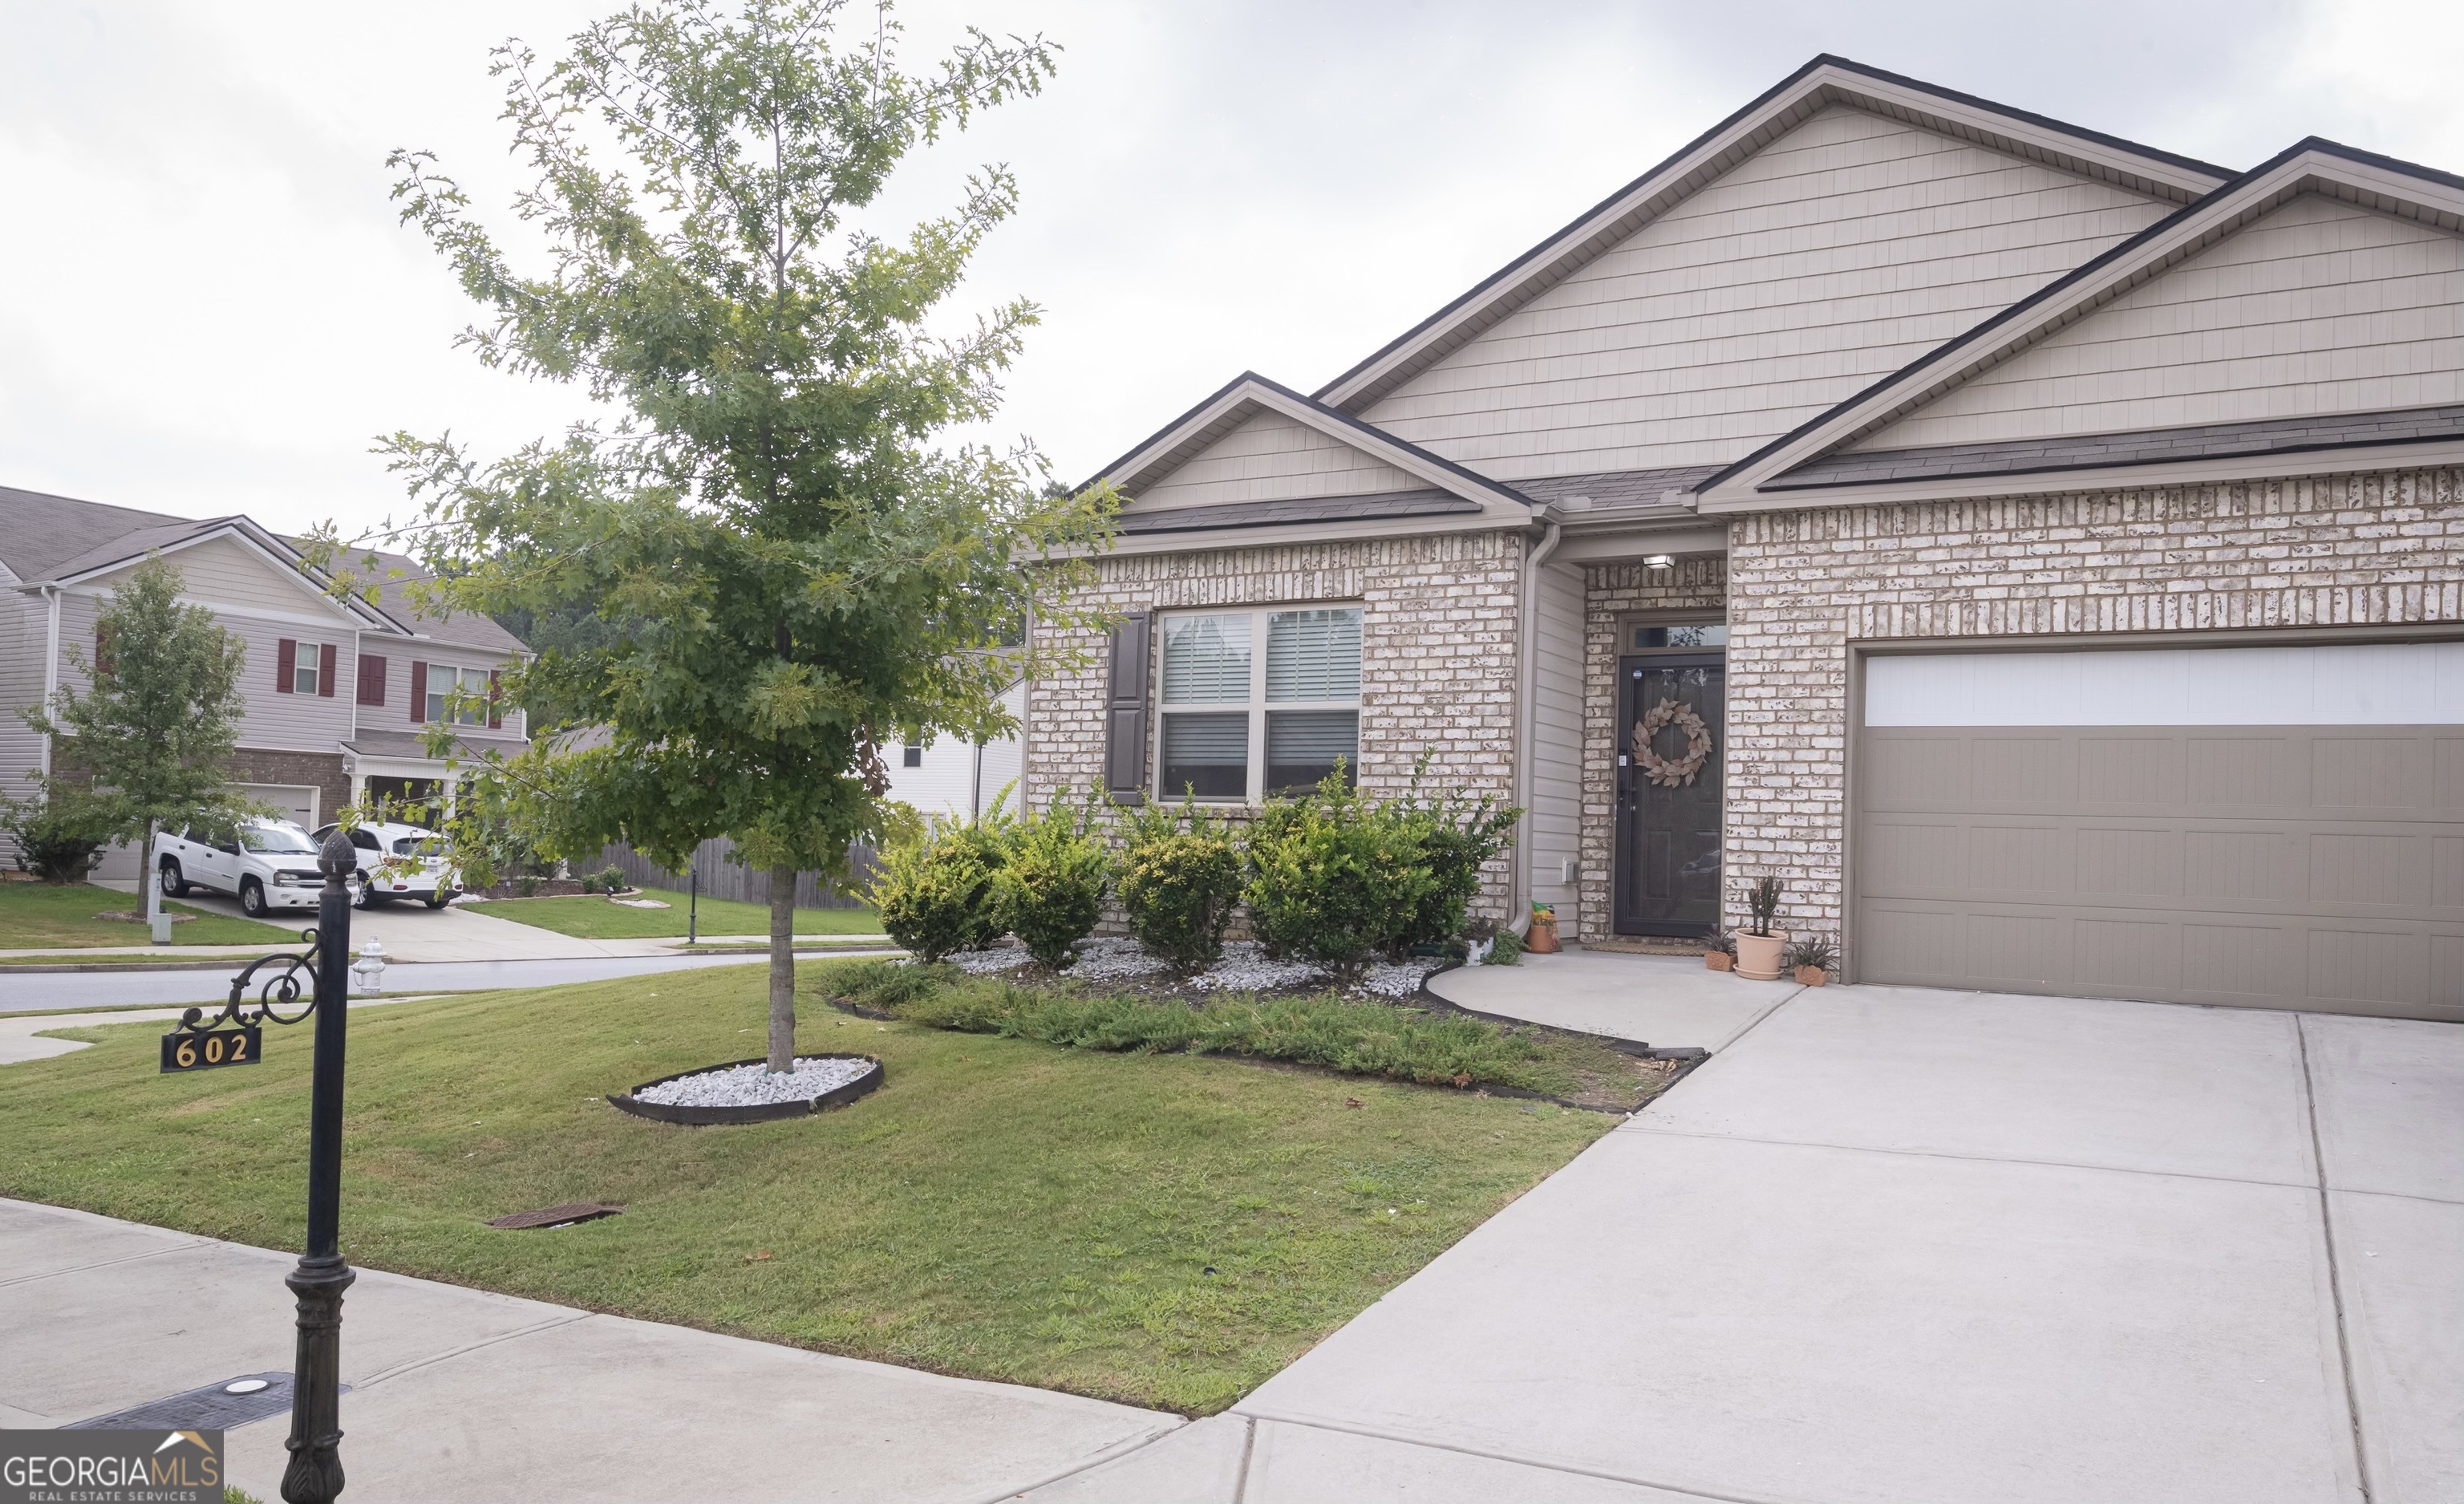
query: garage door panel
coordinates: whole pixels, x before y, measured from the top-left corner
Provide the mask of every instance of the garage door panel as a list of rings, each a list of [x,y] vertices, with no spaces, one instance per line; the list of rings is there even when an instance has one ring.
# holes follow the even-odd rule
[[[2036,700],[1983,693],[2000,664],[2028,654],[1952,654],[1977,660],[1931,688],[1907,675],[1889,698],[1895,722],[1860,728],[1853,754],[1850,963],[1858,980],[2335,1010],[2464,1021],[2464,726],[2402,723],[2399,709],[2464,717],[2438,695],[2409,692],[2365,651],[2347,674],[2288,649],[2240,664],[2240,677],[2201,690],[2202,653],[2187,654],[2194,724],[1925,724],[1968,707],[2015,718]],[[2112,702],[2087,663],[2067,712],[2079,719]],[[2268,686],[2285,684],[2288,725],[2229,722],[2263,708]],[[2168,703],[2151,690],[2141,709]]]

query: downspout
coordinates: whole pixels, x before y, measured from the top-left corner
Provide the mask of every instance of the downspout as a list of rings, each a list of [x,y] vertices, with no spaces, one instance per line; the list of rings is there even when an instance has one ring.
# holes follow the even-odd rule
[[[61,593],[57,585],[45,585],[41,588],[49,603],[48,633],[44,698],[44,711],[49,713],[53,698],[59,687]],[[53,754],[54,735],[47,733],[43,738],[41,757],[41,771],[47,778],[53,770]]]
[[[1515,828],[1515,904],[1509,926],[1519,937],[1529,932],[1533,886],[1531,817],[1533,780],[1531,762],[1536,740],[1536,694],[1540,664],[1536,639],[1539,571],[1561,542],[1561,523],[1546,507],[1534,514],[1545,522],[1545,532],[1537,545],[1529,552],[1524,572],[1518,638],[1521,661],[1520,714],[1517,718],[1513,803],[1526,812]]]

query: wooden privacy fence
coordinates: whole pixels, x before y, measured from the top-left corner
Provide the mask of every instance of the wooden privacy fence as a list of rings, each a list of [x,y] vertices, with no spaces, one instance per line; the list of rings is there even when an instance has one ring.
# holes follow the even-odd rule
[[[771,897],[770,874],[731,859],[735,849],[732,840],[720,836],[701,843],[693,862],[700,874],[699,893],[712,897],[767,905]],[[859,843],[849,848],[849,878],[833,885],[812,871],[798,874],[795,902],[798,907],[853,909],[866,906],[859,895],[875,870],[875,851]],[[606,846],[598,863],[587,869],[594,872],[611,864],[622,870],[633,885],[683,893],[690,889],[690,874],[667,872],[622,843]]]

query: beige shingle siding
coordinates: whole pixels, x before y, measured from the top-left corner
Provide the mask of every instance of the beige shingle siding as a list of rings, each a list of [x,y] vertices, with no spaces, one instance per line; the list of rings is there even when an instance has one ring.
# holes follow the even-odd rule
[[[1840,933],[1850,643],[2397,623],[2464,623],[2464,471],[2446,468],[2288,480],[1747,515],[1732,521],[1728,563],[1729,687],[1726,851],[1728,918],[1741,915],[1743,887],[1766,872],[1787,881],[1789,926]]]
[[[1405,492],[1425,489],[1427,482],[1374,457],[1350,445],[1273,411],[1260,412],[1160,480],[1144,487],[1135,499],[1138,510]]]
[[[1369,422],[1498,478],[1729,462],[2159,219],[2170,205],[1851,108],[1837,105],[1806,122],[1368,410]]]
[[[2464,401],[2464,237],[2315,194],[2300,196],[2194,257],[1861,442],[1859,448],[1883,450],[2413,408]]]
[[[1517,649],[1523,538],[1516,532],[1487,532],[1368,541],[1102,558],[1089,602],[1115,610],[1228,608],[1356,601],[1364,607],[1360,780],[1363,790],[1380,798],[1403,792],[1421,751],[1429,752],[1428,786],[1511,799],[1513,730],[1519,696]],[[1054,638],[1052,647],[1087,650],[1088,667],[1030,685],[1024,786],[1029,806],[1043,808],[1058,791],[1083,791],[1103,778],[1106,716],[1102,639],[1092,633]],[[1502,856],[1489,868],[1482,911],[1502,919],[1511,899],[1510,862]]]
[[[1566,913],[1560,910],[1560,933],[1596,938],[1612,934],[1616,785],[1615,751],[1618,741],[1617,710],[1619,645],[1617,627],[1621,613],[1650,611],[1698,611],[1716,617],[1727,608],[1727,561],[1717,554],[1680,558],[1672,568],[1654,570],[1633,562],[1587,567],[1583,711],[1581,903],[1579,928],[1568,926]],[[1726,746],[1718,750],[1726,777],[1734,776]]]

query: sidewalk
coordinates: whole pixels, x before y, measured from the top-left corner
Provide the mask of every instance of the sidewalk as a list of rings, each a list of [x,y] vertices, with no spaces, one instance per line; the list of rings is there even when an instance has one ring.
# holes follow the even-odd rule
[[[1036,1389],[942,1376],[362,1270],[344,1303],[342,1454],[352,1504],[650,1500],[993,1500],[1071,1475],[1181,1428],[1180,1417]],[[0,1200],[0,1294],[11,1316],[0,1328],[0,1426],[47,1428],[292,1364],[294,1300],[281,1282],[296,1256],[33,1204]],[[269,1503],[278,1498],[288,1418],[279,1414],[229,1431],[232,1483]]]

